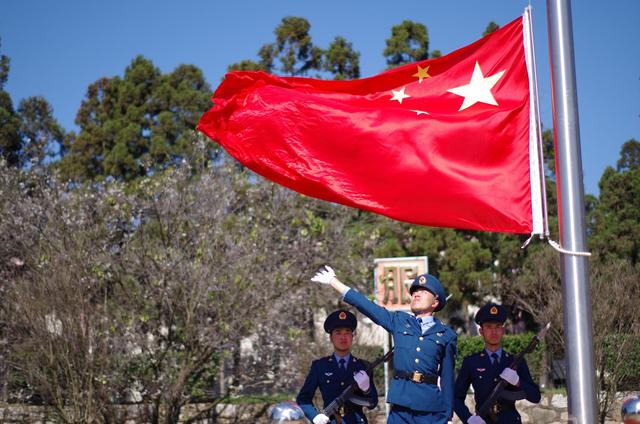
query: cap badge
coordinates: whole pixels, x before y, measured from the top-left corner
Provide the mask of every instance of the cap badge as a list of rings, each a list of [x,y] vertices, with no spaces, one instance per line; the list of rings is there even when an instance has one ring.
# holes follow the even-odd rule
[[[426,279],[424,275],[423,275],[419,277],[419,281],[418,281],[420,285],[424,285],[426,283]]]
[[[345,320],[347,315],[346,314],[345,312],[340,312],[339,315],[339,319],[341,320]]]
[[[493,306],[490,310],[490,312],[492,315],[496,315],[498,312],[498,311],[497,307]]]

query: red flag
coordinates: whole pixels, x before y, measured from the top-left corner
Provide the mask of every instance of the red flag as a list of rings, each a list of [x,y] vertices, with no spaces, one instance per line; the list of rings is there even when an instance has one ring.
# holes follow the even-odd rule
[[[540,206],[532,206],[534,180],[532,168],[539,167],[539,158],[531,156],[532,101],[523,34],[523,18],[519,18],[474,43],[445,56],[399,67],[370,78],[348,81],[334,81],[275,76],[261,72],[231,72],[213,94],[214,106],[201,117],[198,129],[220,144],[237,160],[260,175],[306,195],[382,214],[398,220],[424,225],[516,233],[540,233],[540,225],[533,225]]]

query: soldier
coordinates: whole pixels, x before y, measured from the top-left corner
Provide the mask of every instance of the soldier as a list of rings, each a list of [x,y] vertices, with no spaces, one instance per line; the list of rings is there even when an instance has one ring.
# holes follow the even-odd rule
[[[324,323],[324,329],[330,336],[330,340],[334,348],[334,354],[314,361],[296,400],[304,412],[306,417],[315,424],[336,423],[335,417],[328,417],[316,409],[312,402],[316,389],[319,388],[322,396],[325,408],[328,405],[356,380],[359,390],[355,394],[360,398],[359,402],[368,401],[368,408],[372,409],[377,405],[378,397],[376,389],[365,370],[368,366],[367,362],[352,356],[350,352],[353,340],[353,334],[358,322],[354,314],[345,310],[339,310],[329,314]],[[363,412],[362,406],[347,401],[341,415],[343,424],[359,424],[368,422]]]
[[[538,387],[533,381],[526,363],[523,359],[516,371],[508,367],[515,357],[502,349],[502,340],[507,313],[505,307],[494,304],[486,304],[476,314],[475,321],[480,327],[479,331],[484,340],[485,348],[481,351],[465,357],[455,383],[455,412],[463,423],[474,424],[487,424],[481,416],[471,414],[465,403],[465,399],[469,386],[473,386],[476,408],[479,408],[490,395],[500,378],[509,383],[506,387],[494,409],[499,424],[521,423],[521,418],[515,407],[515,401],[524,398],[533,403],[539,403],[541,395]]]
[[[344,300],[392,334],[395,348],[393,367],[395,371],[388,393],[387,400],[391,405],[388,424],[445,424],[453,415],[453,390],[455,357],[457,350],[457,337],[455,332],[433,317],[433,313],[442,309],[446,303],[446,294],[440,282],[433,275],[425,274],[417,276],[410,287],[412,315],[402,311],[392,312],[375,304],[357,291],[349,288],[337,279],[332,268],[326,265],[314,275],[312,281],[330,285],[344,296]]]

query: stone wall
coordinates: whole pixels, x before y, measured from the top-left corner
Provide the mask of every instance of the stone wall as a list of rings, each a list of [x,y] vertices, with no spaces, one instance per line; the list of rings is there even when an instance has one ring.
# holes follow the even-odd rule
[[[526,401],[517,401],[517,407],[522,417],[522,423],[551,424],[560,424],[569,422],[566,396],[559,394],[543,394],[540,404],[532,404]],[[217,423],[222,424],[265,424],[270,423],[268,405],[217,405],[215,409],[203,416],[204,417],[196,423],[203,424]],[[0,404],[0,424],[15,424],[20,423],[37,424],[55,424],[54,415],[46,407],[34,406]],[[122,423],[129,424],[143,424],[144,422],[138,418],[141,414],[141,406],[137,405],[122,406]],[[386,424],[384,397],[381,398],[378,407],[367,413],[370,424]],[[208,404],[193,404],[184,408],[181,418],[185,420],[210,407]],[[623,397],[621,394],[605,424],[621,424],[620,410]],[[473,410],[474,404],[472,395],[467,395],[467,405]],[[462,423],[456,416],[452,423],[457,424]],[[305,419],[289,423],[308,423]]]

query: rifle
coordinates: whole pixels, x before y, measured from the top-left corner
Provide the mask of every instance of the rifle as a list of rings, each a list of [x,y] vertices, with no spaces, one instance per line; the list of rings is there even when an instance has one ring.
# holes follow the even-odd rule
[[[334,416],[336,420],[337,424],[342,424],[342,417],[338,410],[349,400],[356,400],[356,403],[360,404],[357,400],[352,398],[353,391],[358,387],[357,383],[354,381],[321,412],[328,417]],[[384,355],[379,357],[370,364],[366,371],[372,380],[372,375],[373,369],[381,363],[389,361],[393,354],[393,347]]]
[[[477,414],[489,423],[497,423],[498,419],[496,410],[497,402],[504,388],[508,384],[505,380],[500,379],[489,397],[477,409]],[[523,359],[525,354],[532,352],[538,344],[544,337],[547,331],[550,327],[551,323],[549,322],[541,329],[539,333],[532,338],[527,347],[516,356],[509,368],[516,370]]]

